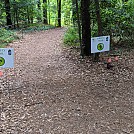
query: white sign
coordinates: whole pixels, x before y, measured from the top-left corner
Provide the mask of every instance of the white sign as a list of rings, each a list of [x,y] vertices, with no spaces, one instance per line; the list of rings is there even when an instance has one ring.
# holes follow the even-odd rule
[[[14,49],[12,48],[0,48],[0,68],[13,68],[14,66]]]
[[[95,53],[100,52],[109,51],[110,49],[110,36],[101,36],[99,37],[95,37],[91,38],[91,53]]]

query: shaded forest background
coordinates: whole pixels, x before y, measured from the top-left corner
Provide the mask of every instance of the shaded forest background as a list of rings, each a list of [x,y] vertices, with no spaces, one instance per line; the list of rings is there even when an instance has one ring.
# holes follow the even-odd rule
[[[88,0],[90,1],[82,0],[24,0],[1,0],[0,3],[0,45],[9,43],[16,38],[13,29],[22,29],[35,28],[40,30],[44,30],[48,27],[58,27],[65,26],[69,27],[64,39],[64,43],[68,45],[74,45],[81,44],[81,49],[84,45],[84,51],[85,55],[90,55],[90,48],[91,44],[90,40],[91,36],[110,35],[112,39],[111,40],[111,44],[117,44],[133,45],[134,39],[134,0]]]

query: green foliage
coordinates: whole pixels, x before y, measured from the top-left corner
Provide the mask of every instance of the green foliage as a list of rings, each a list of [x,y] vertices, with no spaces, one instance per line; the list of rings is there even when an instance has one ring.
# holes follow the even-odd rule
[[[14,40],[19,38],[15,35],[15,33],[9,30],[7,30],[3,28],[4,29],[0,29],[0,47],[3,47],[7,45],[7,44],[12,42]]]
[[[35,24],[29,24],[27,28],[24,29],[25,33],[30,32],[39,31],[51,29],[56,27],[53,26],[51,25],[46,25],[39,23],[41,24],[37,23],[33,23]]]
[[[72,17],[71,19],[72,15],[72,9],[73,11],[72,7],[73,9],[72,4],[72,0],[64,0],[64,2],[62,2],[62,19],[63,17],[62,21],[62,25],[69,25],[67,26],[71,25],[71,21]]]
[[[69,27],[67,31],[64,36],[64,44],[68,46],[78,46],[79,44],[79,40],[78,31],[77,33],[78,29],[73,27]]]
[[[123,0],[113,0],[115,1],[109,0],[111,1],[106,1],[102,3],[101,2],[102,19],[103,29],[104,29],[103,33],[106,34],[110,34],[113,38],[117,40],[117,42],[129,42],[126,44],[133,44],[134,40],[134,8],[134,4],[133,0],[128,0],[127,2],[123,2]]]
[[[39,22],[43,22],[43,9],[45,8],[47,9],[47,13],[48,23],[49,21],[51,25],[57,25],[57,19],[58,21],[57,15],[58,17],[57,10],[57,1],[55,0],[50,0],[46,2],[48,3],[44,3],[42,2],[44,1],[40,0],[40,7],[39,9],[38,0],[10,0],[10,10],[12,23],[16,29],[23,25],[24,26],[30,24]],[[62,7],[61,14],[62,18],[61,21],[62,25],[71,25],[72,21],[71,19],[72,15],[72,0],[62,0]],[[5,1],[0,1],[0,26],[2,26],[6,25],[6,20],[5,5]],[[50,22],[49,20],[50,18]]]
[[[103,35],[111,35],[111,36],[117,43],[119,42],[123,42],[127,44],[132,44],[133,46],[134,38],[134,0],[101,0],[100,2],[101,16],[103,28]],[[27,31],[44,30],[49,29],[49,26],[45,26],[40,24],[43,19],[43,8],[47,8],[47,13],[48,23],[49,21],[51,25],[57,25],[57,1],[55,0],[50,0],[43,4],[43,0],[40,0],[40,6],[38,6],[38,0],[10,0],[11,14],[12,19],[11,17],[12,22],[16,27],[21,29],[22,27],[26,29],[26,33]],[[66,25],[68,26],[72,25],[72,20],[74,17],[76,21],[76,12],[75,10],[76,6],[74,6],[75,0],[62,0],[62,8],[61,13],[62,19],[62,25]],[[64,43],[68,45],[77,45],[79,40],[77,30],[76,28],[69,28],[66,33],[64,39]],[[91,21],[91,30],[92,36],[98,36],[98,28],[97,24],[96,13],[95,2],[91,1],[90,9]],[[0,26],[5,28],[6,22],[5,1],[1,0],[3,1],[0,1]],[[79,2],[79,7],[80,5],[80,0]],[[79,10],[81,9],[80,7]]]

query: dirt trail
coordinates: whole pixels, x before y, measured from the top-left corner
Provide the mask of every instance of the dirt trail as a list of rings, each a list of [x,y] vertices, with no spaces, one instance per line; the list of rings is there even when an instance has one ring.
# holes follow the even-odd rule
[[[73,58],[64,52],[62,46],[62,40],[65,30],[66,29],[60,28],[39,32],[35,32],[24,36],[24,39],[13,43],[8,47],[13,47],[15,50],[15,69],[3,69],[4,73],[4,76],[0,78],[0,109],[1,113],[0,128],[0,134],[134,134],[134,63],[134,51],[126,54],[128,55],[123,54],[118,67],[113,70],[106,70],[102,64],[98,65],[98,63],[90,63],[90,61],[85,61],[89,63]],[[129,57],[131,54],[131,60]]]

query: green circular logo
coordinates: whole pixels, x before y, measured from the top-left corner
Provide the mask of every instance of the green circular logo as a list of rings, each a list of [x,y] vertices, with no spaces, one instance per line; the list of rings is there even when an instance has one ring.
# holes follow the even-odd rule
[[[0,57],[0,66],[3,66],[5,63],[5,59],[2,57]]]
[[[97,46],[97,48],[99,51],[103,50],[104,46],[104,44],[103,43],[99,43]]]

